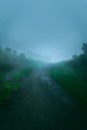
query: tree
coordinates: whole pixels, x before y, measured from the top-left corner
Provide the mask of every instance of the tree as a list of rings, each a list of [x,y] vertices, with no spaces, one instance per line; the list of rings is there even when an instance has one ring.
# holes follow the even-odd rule
[[[7,47],[6,46],[5,51],[10,52],[11,50],[12,49]]]
[[[26,59],[26,57],[24,53],[20,53],[20,58],[25,59]]]
[[[83,54],[87,55],[87,43],[83,43],[82,50],[83,50]]]
[[[15,49],[13,52],[14,57],[15,56],[17,56],[17,51]]]
[[[74,58],[72,59],[77,59],[79,57],[76,55],[71,56]]]
[[[2,54],[2,50],[3,52],[1,45],[0,47],[0,54]]]

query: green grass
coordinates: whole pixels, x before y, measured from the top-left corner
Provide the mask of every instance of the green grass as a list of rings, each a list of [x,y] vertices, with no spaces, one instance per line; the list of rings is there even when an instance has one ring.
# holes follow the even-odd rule
[[[76,70],[72,70],[72,69],[66,66],[63,66],[59,65],[61,66],[56,66],[51,68],[50,71],[50,73],[52,77],[61,87],[67,91],[75,98],[81,102],[87,104],[87,70],[82,69],[82,70],[80,69]]]
[[[25,69],[16,73],[12,75],[13,79],[18,80],[20,80],[26,76],[28,76],[32,71],[32,69],[28,68]]]
[[[0,105],[2,103],[10,97],[13,92],[14,91],[19,88],[19,83],[14,81],[15,80],[10,80],[10,81],[5,79],[4,75],[5,77],[5,74],[4,73],[0,73]]]
[[[9,81],[5,81],[2,85],[0,89],[0,104],[7,100],[12,94],[12,93],[18,89],[20,85],[19,84],[19,83]]]
[[[7,73],[0,73],[0,104],[4,103],[8,98],[9,100],[9,98],[14,92],[15,91],[21,87],[21,82],[25,77],[26,79],[26,75],[27,76],[33,71],[29,68],[25,69],[24,69],[15,73],[12,74],[11,76],[12,76],[10,80],[6,80],[5,78],[5,74]]]

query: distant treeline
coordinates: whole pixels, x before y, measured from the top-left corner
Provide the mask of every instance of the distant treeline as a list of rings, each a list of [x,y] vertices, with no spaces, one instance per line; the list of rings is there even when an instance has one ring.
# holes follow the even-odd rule
[[[26,56],[24,56],[26,55],[22,53],[18,54],[16,51],[10,50],[12,49],[7,47],[5,48],[0,47],[0,72],[4,71],[2,72],[6,71],[4,72],[19,68],[29,66],[29,62],[30,62]]]
[[[87,69],[87,43],[83,43],[82,48],[81,48],[83,52],[83,53],[79,55],[75,55],[74,54],[73,59],[71,59],[68,63],[69,66],[75,69],[81,69],[79,68],[83,69]]]

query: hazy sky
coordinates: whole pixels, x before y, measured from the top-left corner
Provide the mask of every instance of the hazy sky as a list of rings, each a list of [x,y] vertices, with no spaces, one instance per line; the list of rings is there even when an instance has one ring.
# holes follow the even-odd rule
[[[10,47],[19,51],[20,52],[24,52],[28,55],[30,55],[36,58],[37,57],[40,59],[53,62],[63,60],[69,59],[74,54],[79,54],[81,50],[81,46],[82,42],[87,42],[87,0],[0,0],[0,44],[6,46]]]

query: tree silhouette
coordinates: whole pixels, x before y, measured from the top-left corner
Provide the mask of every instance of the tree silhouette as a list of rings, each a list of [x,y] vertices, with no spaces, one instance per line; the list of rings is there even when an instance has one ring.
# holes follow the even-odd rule
[[[82,50],[83,50],[83,54],[87,55],[87,43],[83,43]]]
[[[68,63],[68,65],[74,68],[75,69],[83,68],[86,69],[87,67],[87,43],[83,43],[81,48],[83,51],[83,53],[77,56],[78,55],[74,55],[72,61],[71,59]]]

